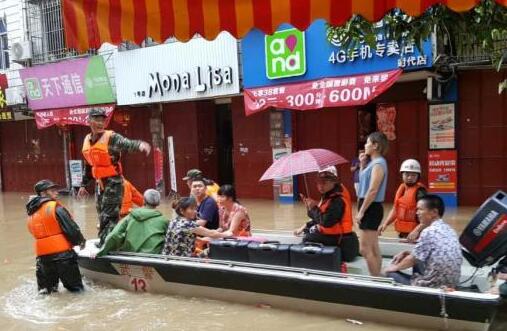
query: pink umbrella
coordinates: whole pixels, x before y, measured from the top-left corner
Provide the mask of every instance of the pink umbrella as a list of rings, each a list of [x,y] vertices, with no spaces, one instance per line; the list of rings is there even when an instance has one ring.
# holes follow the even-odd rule
[[[267,170],[263,175],[260,180],[261,181],[272,179],[280,179],[297,175],[320,171],[329,166],[343,164],[349,162],[345,158],[331,151],[324,149],[311,149],[307,150],[299,151],[283,157],[275,161]]]

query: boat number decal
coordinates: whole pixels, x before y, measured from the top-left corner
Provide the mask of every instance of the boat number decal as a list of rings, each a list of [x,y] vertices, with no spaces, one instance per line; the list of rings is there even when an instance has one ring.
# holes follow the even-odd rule
[[[146,289],[147,285],[145,280],[140,278],[132,278],[132,279],[130,283],[134,288],[135,292],[140,291],[146,292]]]

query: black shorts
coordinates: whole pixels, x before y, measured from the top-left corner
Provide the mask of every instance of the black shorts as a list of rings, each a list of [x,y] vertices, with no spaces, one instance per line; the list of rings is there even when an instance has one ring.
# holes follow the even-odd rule
[[[363,217],[359,226],[360,230],[372,230],[376,231],[381,223],[383,218],[383,208],[382,203],[378,202],[372,202],[366,211]],[[364,199],[359,199],[358,204],[358,209],[360,209],[363,203]]]

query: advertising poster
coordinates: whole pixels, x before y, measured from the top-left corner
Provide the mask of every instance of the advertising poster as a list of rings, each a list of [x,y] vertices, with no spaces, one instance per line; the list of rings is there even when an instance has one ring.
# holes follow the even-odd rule
[[[273,183],[276,188],[277,185],[279,190],[277,195],[283,200],[288,199],[293,201],[294,196],[293,177],[288,177],[278,180],[274,180]],[[273,148],[273,162],[287,155],[291,154],[291,148]]]
[[[428,177],[429,191],[436,193],[457,193],[457,151],[453,150],[443,150],[441,151],[429,151],[428,156]]]
[[[438,104],[438,105],[429,105],[429,149],[455,149],[455,104]]]
[[[81,160],[69,160],[69,164],[71,180],[71,186],[74,187],[80,187],[82,182],[83,176],[83,165]]]
[[[383,132],[386,136],[389,141],[393,141],[396,140],[395,126],[396,114],[396,109],[394,105],[386,104],[378,104],[376,110],[377,120],[377,124],[379,131]]]

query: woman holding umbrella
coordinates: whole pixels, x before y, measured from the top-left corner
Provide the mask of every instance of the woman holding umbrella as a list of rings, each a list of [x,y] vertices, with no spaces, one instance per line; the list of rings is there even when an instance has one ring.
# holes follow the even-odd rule
[[[358,212],[356,216],[356,220],[362,232],[360,239],[360,245],[361,255],[366,259],[370,275],[375,276],[380,276],[382,258],[379,246],[377,230],[383,218],[383,208],[382,204],[384,200],[386,191],[388,170],[385,156],[388,150],[388,142],[386,136],[380,132],[375,132],[370,134],[365,145],[365,153],[360,155],[361,168],[359,177],[358,208]]]

